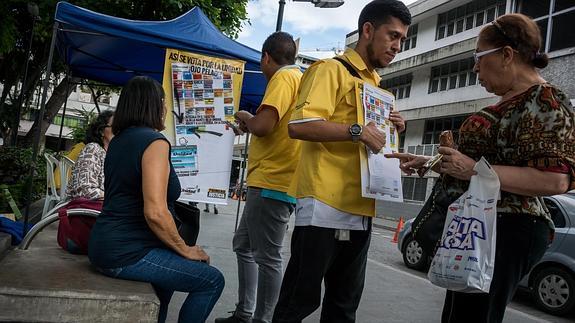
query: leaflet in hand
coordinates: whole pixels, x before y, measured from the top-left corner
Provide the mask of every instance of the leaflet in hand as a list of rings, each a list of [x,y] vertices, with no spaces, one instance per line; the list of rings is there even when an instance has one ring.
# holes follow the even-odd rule
[[[401,179],[401,174],[399,166],[399,160],[394,158],[390,159],[384,157],[385,153],[397,152],[398,146],[398,134],[393,124],[389,119],[389,114],[393,109],[395,100],[392,94],[381,89],[368,84],[363,84],[363,93],[362,100],[364,120],[365,126],[372,121],[386,136],[386,146],[378,153],[374,153],[366,147],[367,153],[367,162],[362,161],[362,196],[365,197],[398,202],[403,202]]]

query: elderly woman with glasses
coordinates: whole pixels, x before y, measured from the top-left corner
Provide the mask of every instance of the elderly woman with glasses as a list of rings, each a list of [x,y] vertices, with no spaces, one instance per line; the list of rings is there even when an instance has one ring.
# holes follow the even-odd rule
[[[475,63],[474,70],[478,75],[480,84],[489,92],[501,97],[499,102],[472,115],[461,125],[458,148],[439,147],[439,153],[443,154],[443,159],[433,169],[443,175],[444,188],[452,195],[459,196],[467,190],[470,179],[474,174],[474,165],[481,157],[485,157],[498,175],[501,185],[501,197],[497,206],[497,230],[496,255],[493,278],[489,293],[464,293],[447,290],[441,322],[501,322],[507,305],[511,300],[520,281],[542,257],[552,237],[553,223],[541,197],[563,193],[575,187],[575,137],[573,108],[568,98],[560,89],[544,80],[538,72],[538,68],[545,68],[548,62],[547,55],[540,52],[541,36],[537,24],[526,16],[519,14],[507,14],[481,29],[474,55]],[[398,153],[387,156],[400,159],[400,166],[408,175],[422,167],[429,157]]]
[[[114,136],[111,129],[114,112],[109,110],[100,113],[96,118],[88,127],[85,140],[86,146],[82,149],[76,162],[67,188],[67,198],[71,200],[81,198],[99,200],[104,199],[104,162],[109,143]]]

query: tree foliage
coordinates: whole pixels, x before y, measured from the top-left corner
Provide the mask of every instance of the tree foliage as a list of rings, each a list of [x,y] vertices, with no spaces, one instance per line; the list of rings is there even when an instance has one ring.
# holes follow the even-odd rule
[[[28,11],[28,0],[1,0],[0,5],[0,81],[3,85],[3,90],[0,96],[0,134],[4,136],[9,133],[13,133],[18,120],[13,117],[21,94],[24,103],[28,102],[35,88],[40,85],[40,79],[47,63],[57,0],[36,0],[39,10],[40,18],[34,21]],[[244,23],[248,23],[246,7],[248,0],[71,0],[70,3],[98,12],[122,18],[137,20],[169,20],[177,17],[195,6],[200,7],[215,25],[223,32],[233,38],[237,37]],[[62,80],[53,86],[60,91],[54,91],[46,106],[46,111],[40,124],[35,122],[25,141],[30,142],[35,128],[40,126],[42,135],[69,95],[65,90],[73,88],[66,86],[67,79],[58,77],[64,70],[64,65],[55,57],[53,64],[53,75],[50,76],[52,80]],[[27,82],[22,84],[32,26],[34,27]]]

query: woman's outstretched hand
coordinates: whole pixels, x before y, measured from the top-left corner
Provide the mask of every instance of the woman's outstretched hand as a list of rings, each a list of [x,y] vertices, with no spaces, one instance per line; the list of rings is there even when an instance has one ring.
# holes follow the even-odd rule
[[[385,158],[396,158],[400,160],[400,169],[407,174],[410,175],[414,173],[426,163],[430,158],[429,156],[424,156],[407,153],[393,153],[389,154],[385,154]]]
[[[449,175],[455,178],[463,180],[470,180],[472,176],[476,174],[474,167],[477,162],[473,159],[455,149],[447,147],[439,147],[437,152],[444,155],[440,163],[439,172],[445,174]]]

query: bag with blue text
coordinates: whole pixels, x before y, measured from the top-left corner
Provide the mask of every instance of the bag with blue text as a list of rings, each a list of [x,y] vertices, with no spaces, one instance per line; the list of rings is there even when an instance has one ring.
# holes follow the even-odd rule
[[[468,191],[449,206],[442,236],[428,274],[429,280],[435,285],[454,291],[474,293],[475,292],[483,292],[488,293],[493,276],[495,257],[496,239],[497,203],[500,193],[500,184],[498,176],[486,160],[483,158],[473,167],[477,174],[471,177]]]

